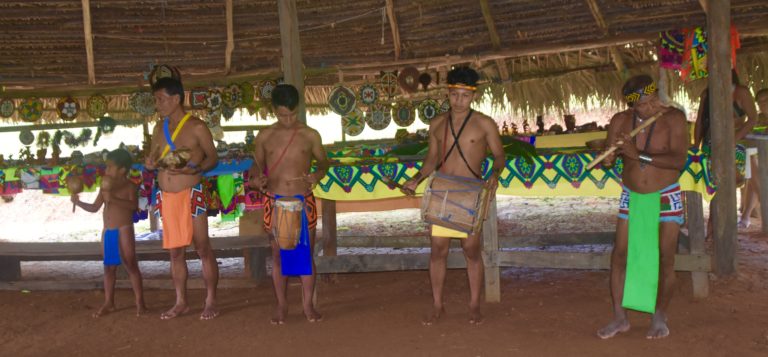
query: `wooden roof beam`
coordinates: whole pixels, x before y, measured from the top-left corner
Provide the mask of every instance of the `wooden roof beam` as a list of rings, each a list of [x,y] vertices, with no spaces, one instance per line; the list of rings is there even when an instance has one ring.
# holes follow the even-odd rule
[[[84,29],[84,34],[86,53],[88,77],[88,83],[92,85],[96,83],[95,76],[94,58],[93,47],[93,40],[91,24],[90,4],[90,0],[82,0],[83,21]]]
[[[500,38],[496,28],[494,19],[492,18],[490,6],[487,0],[480,0],[481,9],[488,31],[492,45],[494,50],[500,50],[501,46]],[[496,59],[495,61],[500,78],[507,93],[508,98],[511,99],[512,87],[511,83],[509,80],[509,73],[505,59]]]
[[[608,35],[608,26],[598,5],[596,0],[586,0],[588,6],[598,26],[602,31],[604,35]],[[620,52],[616,46],[610,46],[609,49],[613,61],[618,71],[625,71],[626,67],[622,59]]]
[[[399,28],[395,14],[393,0],[386,0],[386,11],[388,19],[392,33],[394,49],[395,56],[395,60],[399,60],[401,53],[401,43],[400,39]]]
[[[699,0],[699,2],[701,6],[704,13],[708,15],[708,7],[707,0]]]
[[[225,50],[225,74],[231,74],[231,67],[232,53],[234,49],[233,21],[233,4],[232,0],[226,0],[225,5],[226,16],[226,20],[227,42]]]

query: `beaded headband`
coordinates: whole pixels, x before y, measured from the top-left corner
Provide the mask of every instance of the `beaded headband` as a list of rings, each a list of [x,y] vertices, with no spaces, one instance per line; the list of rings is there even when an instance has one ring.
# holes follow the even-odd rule
[[[448,87],[450,89],[465,89],[473,91],[474,91],[478,88],[476,86],[472,86],[464,84],[448,84],[447,88]]]
[[[627,103],[631,105],[637,102],[642,98],[648,95],[654,94],[657,90],[656,83],[652,82],[645,87],[633,92],[625,95],[624,97]]]

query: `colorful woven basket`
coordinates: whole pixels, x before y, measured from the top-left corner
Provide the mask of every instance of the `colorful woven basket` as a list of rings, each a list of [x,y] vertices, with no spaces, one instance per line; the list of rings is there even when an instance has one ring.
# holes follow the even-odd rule
[[[100,95],[92,95],[87,101],[86,111],[91,118],[96,119],[103,117],[107,113],[108,109],[108,101],[104,96]]]
[[[348,114],[342,117],[342,127],[346,135],[352,136],[356,136],[363,132],[365,125],[365,119],[363,113],[359,108],[356,108]]]

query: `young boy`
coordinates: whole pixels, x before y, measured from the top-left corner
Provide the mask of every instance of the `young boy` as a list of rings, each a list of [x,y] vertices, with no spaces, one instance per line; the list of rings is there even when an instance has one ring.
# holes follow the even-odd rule
[[[275,204],[274,196],[302,197],[309,236],[308,260],[311,265],[308,275],[306,270],[300,274],[303,290],[303,302],[304,314],[308,321],[313,322],[322,320],[322,316],[317,312],[313,303],[313,297],[316,274],[312,255],[315,239],[315,229],[317,222],[316,202],[311,190],[313,185],[325,176],[329,163],[318,132],[300,121],[298,117],[299,91],[291,85],[284,84],[276,87],[272,93],[272,103],[278,122],[260,131],[254,141],[254,164],[250,181],[251,187],[267,193],[270,198],[264,208],[264,226],[270,237],[273,253],[273,280],[278,306],[270,323],[277,325],[284,324],[288,309],[286,293],[288,275],[295,275],[284,271],[294,271],[299,264],[283,260],[284,254],[291,254],[282,252],[272,233],[272,225],[277,225],[272,216]],[[310,174],[312,159],[316,160],[317,171]]]
[[[114,290],[117,266],[123,263],[129,275],[135,298],[137,316],[147,312],[143,295],[142,279],[135,254],[135,240],[132,215],[137,208],[137,187],[126,178],[132,164],[132,160],[129,152],[123,149],[117,149],[107,154],[105,175],[102,179],[102,187],[94,203],[87,203],[80,201],[78,195],[72,195],[71,199],[74,204],[89,212],[95,213],[104,205],[103,217],[104,227],[102,237],[104,260],[104,279],[105,301],[102,307],[94,313],[92,317],[99,317],[107,314],[115,310],[114,299]]]

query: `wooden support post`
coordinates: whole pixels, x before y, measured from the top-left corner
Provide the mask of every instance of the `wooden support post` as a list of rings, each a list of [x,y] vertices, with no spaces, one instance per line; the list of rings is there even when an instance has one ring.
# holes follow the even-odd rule
[[[735,274],[736,266],[737,228],[737,214],[735,176],[734,128],[731,81],[730,10],[730,0],[708,0],[708,34],[709,52],[708,56],[710,109],[712,144],[712,162],[717,180],[717,191],[714,203],[714,234],[715,270],[719,276]]]
[[[759,193],[761,218],[763,234],[768,233],[768,140],[756,140],[758,151],[758,168],[759,174],[758,178],[761,189]]]
[[[91,24],[90,0],[81,0],[82,2],[83,20],[86,55],[88,78],[89,85],[93,85],[96,83],[95,78],[94,53],[93,50],[93,40]]]
[[[486,302],[500,302],[501,298],[500,279],[500,271],[497,259],[497,254],[499,250],[498,230],[497,207],[495,196],[490,203],[486,220],[483,225],[483,255],[485,267],[485,296]]]
[[[150,232],[156,232],[158,231],[159,223],[157,218],[154,214],[154,210],[157,208],[153,205],[151,205],[149,210],[148,215],[150,226]]]
[[[17,257],[11,257],[8,256],[4,257],[0,257],[0,281],[16,281],[21,279],[20,259]]]
[[[705,228],[706,222],[703,215],[703,211],[702,194],[691,191],[686,191],[685,196],[689,243],[689,253],[694,255],[701,254],[705,254]],[[692,276],[693,294],[694,298],[704,298],[708,296],[709,290],[708,272],[697,272],[693,271]]]
[[[283,78],[285,83],[293,85],[298,89],[300,100],[298,110],[299,120],[306,124],[306,106],[305,101],[304,74],[297,13],[296,4],[296,0],[279,0],[278,5],[281,44],[282,48],[282,66],[284,74]]]
[[[394,8],[394,0],[386,0],[386,11],[392,34],[393,39],[394,53],[394,59],[399,61],[401,52],[401,43],[400,38],[399,29]]]
[[[336,201],[333,200],[321,199],[322,213],[322,227],[323,249],[323,256],[337,256],[337,233],[336,226],[337,228],[336,215]]]
[[[231,65],[232,53],[234,49],[233,21],[233,4],[232,0],[226,0],[225,4],[226,20],[227,43],[225,50],[225,73],[226,75],[230,74],[231,70]]]
[[[598,26],[607,37],[608,34],[608,26],[596,0],[586,0],[588,6]],[[626,70],[626,67],[621,56],[619,49],[615,46],[609,46],[608,48],[610,55],[611,59],[615,65],[618,71],[623,72]]]

